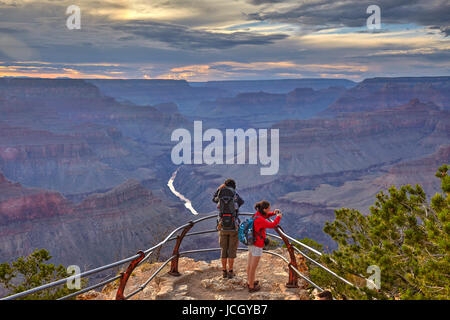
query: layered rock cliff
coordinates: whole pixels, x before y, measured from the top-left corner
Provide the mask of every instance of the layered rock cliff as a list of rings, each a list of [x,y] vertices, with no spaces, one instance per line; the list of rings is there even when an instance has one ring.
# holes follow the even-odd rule
[[[83,270],[100,266],[134,254],[139,250],[145,250],[161,240],[175,226],[188,220],[187,210],[180,204],[168,199],[163,193],[146,189],[136,180],[129,180],[123,184],[107,192],[91,195],[79,204],[69,201],[59,193],[35,188],[27,188],[9,181],[0,174],[0,262],[8,262],[29,254],[36,248],[49,250],[54,264],[77,265]]]
[[[287,232],[299,237],[308,236],[326,245],[333,245],[322,232],[323,221],[334,219],[333,210],[338,207],[353,207],[364,211],[372,204],[376,193],[392,184],[417,183],[424,185],[428,196],[439,190],[439,183],[433,175],[439,165],[448,161],[449,126],[448,95],[449,77],[426,78],[369,79],[346,91],[330,85],[352,86],[352,83],[313,81],[306,88],[304,81],[237,82],[192,84],[168,81],[98,81],[30,79],[0,79],[0,171],[4,174],[0,178],[1,193],[0,198],[0,258],[6,261],[31,253],[37,247],[49,249],[57,263],[97,266],[134,254],[137,250],[149,247],[164,231],[191,219],[191,215],[177,199],[168,193],[166,184],[176,166],[171,162],[170,153],[174,143],[169,140],[175,128],[192,129],[192,123],[178,112],[184,112],[194,119],[208,122],[204,127],[221,128],[260,127],[280,129],[280,170],[277,176],[261,176],[258,165],[185,166],[179,170],[175,183],[176,189],[191,200],[201,216],[216,210],[210,196],[226,178],[236,178],[239,192],[246,202],[242,210],[253,212],[253,203],[265,198],[285,212],[282,224]],[[332,118],[300,120],[329,105]],[[209,244],[218,238],[205,236],[195,242],[185,241],[188,249]],[[191,113],[201,101],[207,101],[205,112]],[[215,221],[207,220],[205,229],[214,228]],[[218,110],[208,116],[210,106]],[[240,115],[221,112],[230,109]]]
[[[333,115],[341,112],[374,111],[372,110],[387,108],[404,104],[413,99],[417,98],[424,102],[431,102],[442,109],[450,109],[450,77],[418,77],[416,78],[380,78],[366,79],[353,88],[348,90],[322,114],[325,115]]]
[[[73,209],[68,201],[60,193],[36,189],[22,187],[20,183],[15,183],[8,181],[0,172],[0,225],[5,225],[14,223],[31,222],[37,219],[42,219],[53,218],[74,213]]]
[[[269,200],[274,208],[278,207],[286,213],[283,219],[287,231],[300,237],[310,237],[326,245],[333,246],[333,242],[321,231],[325,221],[334,219],[334,209],[341,207],[352,207],[366,212],[373,203],[377,192],[382,189],[387,189],[391,183],[403,183],[422,184],[427,187],[426,191],[431,195],[439,191],[438,181],[434,182],[434,173],[440,165],[450,161],[444,152],[438,152],[439,148],[447,146],[450,140],[449,127],[450,113],[431,103],[424,103],[416,99],[397,107],[365,112],[346,113],[332,119],[288,120],[277,123],[272,127],[280,129],[280,170],[276,176],[260,176],[259,165],[234,165],[186,166],[180,169],[174,186],[191,200],[197,210],[207,212],[215,210],[210,198],[216,188],[227,178],[236,178],[239,193],[246,202],[241,210],[253,212],[253,204],[263,199]],[[406,175],[394,179],[386,174],[398,164],[410,162],[416,164],[421,173],[415,173],[414,169],[402,172]],[[425,159],[436,152],[439,156],[435,161],[429,161]]]
[[[202,101],[194,113],[206,117],[214,117],[216,122],[221,120],[224,122],[227,120],[235,126],[254,127],[258,127],[263,125],[270,126],[277,121],[285,119],[305,119],[310,118],[322,111],[338,98],[346,89],[342,87],[332,87],[324,89],[316,90],[310,88],[298,88],[287,93],[269,93],[261,91],[257,92],[240,93],[234,97],[226,98],[220,98],[213,101]]]
[[[127,103],[121,103],[103,94],[97,87],[82,80],[16,79],[0,79],[0,110],[2,117],[0,121],[0,170],[9,178],[29,186],[56,190],[68,195],[78,194],[110,189],[128,179],[151,180],[159,173],[157,167],[166,165],[159,158],[166,155],[171,146],[170,135],[176,128],[189,125],[186,119],[178,113],[175,105],[171,104],[153,106],[138,106]],[[165,186],[162,181],[158,187]]]

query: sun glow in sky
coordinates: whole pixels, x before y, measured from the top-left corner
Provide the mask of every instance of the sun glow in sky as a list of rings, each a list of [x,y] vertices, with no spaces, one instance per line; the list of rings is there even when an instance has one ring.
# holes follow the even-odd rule
[[[381,30],[369,30],[366,25],[368,2],[357,0],[330,1],[316,0],[152,0],[109,0],[77,1],[81,11],[81,30],[69,30],[66,26],[66,10],[72,1],[0,0],[0,76],[16,77],[21,76],[33,77],[179,79],[194,81],[244,79],[312,78],[325,77],[358,80],[378,76],[422,76],[447,75],[450,69],[449,16],[450,6],[441,0],[419,0],[407,5],[401,0],[378,0],[381,11]]]

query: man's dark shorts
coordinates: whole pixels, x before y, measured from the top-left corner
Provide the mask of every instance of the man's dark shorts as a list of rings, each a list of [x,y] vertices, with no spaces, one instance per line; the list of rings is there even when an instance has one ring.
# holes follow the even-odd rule
[[[238,245],[239,243],[238,232],[237,230],[235,231],[220,231],[219,234],[219,242],[221,249],[221,258],[232,258],[232,259],[236,258],[236,254]]]

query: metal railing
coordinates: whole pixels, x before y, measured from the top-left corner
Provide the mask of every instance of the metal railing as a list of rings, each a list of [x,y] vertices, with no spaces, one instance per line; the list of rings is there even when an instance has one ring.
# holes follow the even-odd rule
[[[1,300],[11,300],[21,298],[37,292],[58,286],[74,280],[79,279],[130,263],[127,270],[108,279],[60,298],[57,300],[63,300],[72,298],[89,291],[103,286],[116,280],[120,280],[119,286],[116,295],[117,300],[128,299],[143,290],[163,269],[167,264],[171,263],[170,275],[179,276],[178,267],[178,260],[180,256],[196,253],[218,251],[222,249],[218,248],[208,248],[179,252],[179,248],[184,237],[187,237],[217,232],[217,229],[207,230],[188,233],[191,228],[200,222],[210,219],[216,218],[218,214],[212,214],[189,222],[176,228],[162,241],[156,245],[144,251],[139,251],[136,255],[90,270],[74,275],[18,293],[0,299]],[[352,283],[340,276],[307,255],[291,243],[296,244],[311,252],[320,256],[323,255],[319,251],[293,238],[285,233],[279,225],[275,229],[279,236],[268,233],[267,236],[283,240],[290,255],[290,261],[280,254],[266,250],[262,250],[266,254],[270,254],[278,257],[288,264],[289,268],[289,280],[286,287],[298,287],[297,281],[300,277],[320,291],[324,290],[312,281],[298,270],[294,251],[300,254],[308,260],[340,280],[349,285],[354,286]],[[124,292],[127,281],[135,268],[149,259],[153,252],[168,242],[176,240],[172,255],[136,290],[124,297]],[[249,213],[240,213],[239,216],[252,216],[255,214]],[[238,250],[245,251],[249,249],[240,247]],[[181,234],[174,236],[177,232],[182,230]]]

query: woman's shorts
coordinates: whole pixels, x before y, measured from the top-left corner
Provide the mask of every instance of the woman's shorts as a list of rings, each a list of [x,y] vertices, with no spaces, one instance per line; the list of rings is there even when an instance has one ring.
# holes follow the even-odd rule
[[[238,233],[238,231],[220,231],[219,234],[219,242],[221,249],[221,258],[229,258],[233,259],[236,258],[236,254],[239,242]]]
[[[258,257],[262,256],[263,248],[257,247],[253,245],[249,245],[251,246],[248,246],[249,252],[250,252],[252,256],[256,256]]]

